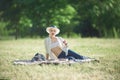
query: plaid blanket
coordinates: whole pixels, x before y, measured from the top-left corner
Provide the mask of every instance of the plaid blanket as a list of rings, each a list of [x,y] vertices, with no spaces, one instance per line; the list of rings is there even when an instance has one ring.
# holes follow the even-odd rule
[[[73,61],[73,60],[64,59],[61,59],[57,60],[50,60],[38,61],[24,60],[17,60],[13,61],[13,64],[16,65],[27,65],[40,64],[38,65],[47,64],[53,64],[57,65],[58,64],[68,64],[68,65],[76,63],[82,63],[89,62],[96,61],[96,59],[87,59],[81,60],[77,59]],[[99,62],[98,60],[97,62]]]

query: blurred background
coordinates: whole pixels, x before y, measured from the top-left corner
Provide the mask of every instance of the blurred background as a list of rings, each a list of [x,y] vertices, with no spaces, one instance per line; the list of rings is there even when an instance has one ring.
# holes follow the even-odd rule
[[[0,39],[4,39],[11,38],[11,37],[15,39],[22,38],[43,38],[49,35],[46,32],[46,27],[53,25],[56,25],[59,29],[60,27],[61,32],[59,35],[63,36],[67,38],[72,37],[88,37],[107,38],[120,38],[120,0],[0,0]]]

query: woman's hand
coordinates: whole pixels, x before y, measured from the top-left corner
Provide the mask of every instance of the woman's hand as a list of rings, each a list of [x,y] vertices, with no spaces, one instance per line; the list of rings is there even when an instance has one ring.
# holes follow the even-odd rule
[[[50,59],[49,58],[49,54],[47,52],[46,56],[46,60]]]
[[[68,46],[68,44],[66,40],[65,40],[62,42],[66,45],[64,46]]]

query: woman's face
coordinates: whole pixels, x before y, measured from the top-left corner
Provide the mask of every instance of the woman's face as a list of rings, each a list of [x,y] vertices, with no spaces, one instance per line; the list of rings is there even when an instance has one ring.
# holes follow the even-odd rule
[[[49,30],[49,35],[51,36],[55,36],[56,34],[56,29],[52,28],[50,29]]]

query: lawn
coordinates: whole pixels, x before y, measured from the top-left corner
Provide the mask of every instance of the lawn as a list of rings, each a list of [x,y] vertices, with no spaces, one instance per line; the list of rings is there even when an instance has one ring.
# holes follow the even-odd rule
[[[79,54],[87,56],[101,60],[100,61],[100,63],[94,62],[79,64],[74,64],[70,66],[68,65],[42,65],[44,66],[36,65],[13,65],[13,61],[17,59],[31,59],[34,55],[34,54],[38,52],[43,54],[45,56],[44,41],[43,39],[27,39],[9,40],[1,40],[0,43],[0,80],[119,80],[120,78],[120,39],[106,39],[88,38],[78,38],[72,39],[74,38],[68,38],[70,39],[65,39],[67,40],[69,44],[69,48],[79,53]]]

